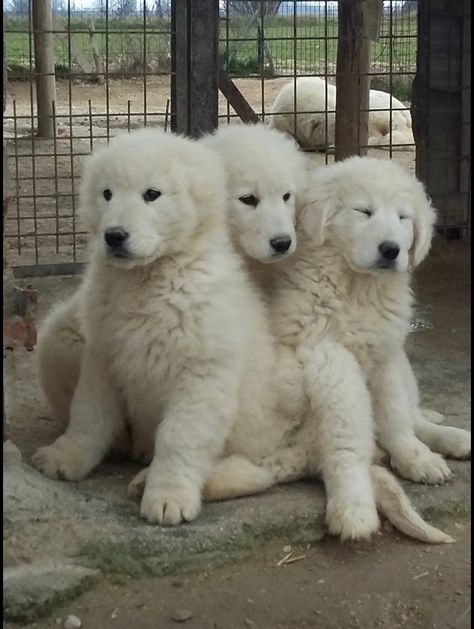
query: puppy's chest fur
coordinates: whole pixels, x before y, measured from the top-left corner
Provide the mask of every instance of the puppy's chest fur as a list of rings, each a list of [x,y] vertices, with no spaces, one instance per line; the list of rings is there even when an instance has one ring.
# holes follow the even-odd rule
[[[385,360],[388,352],[393,352],[402,346],[407,335],[413,299],[406,274],[389,274],[377,276],[353,272],[339,260],[321,255],[304,257],[300,255],[279,279],[273,312],[273,319],[277,335],[284,343],[296,346],[303,345],[307,347],[327,339],[340,343],[357,356],[359,362],[370,368]]]
[[[214,296],[219,287],[212,278],[203,278],[202,272],[195,268],[180,268],[179,264],[158,263],[154,269],[137,269],[129,271],[97,265],[93,272],[95,276],[86,300],[87,320],[86,338],[104,353],[109,361],[111,374],[118,386],[127,394],[127,390],[148,392],[150,387],[155,391],[159,391],[164,402],[167,398],[170,390],[184,369],[195,363],[210,361],[221,339],[213,338],[214,329],[212,323],[215,314],[218,319],[220,314],[212,311]],[[205,343],[206,332],[210,335]]]

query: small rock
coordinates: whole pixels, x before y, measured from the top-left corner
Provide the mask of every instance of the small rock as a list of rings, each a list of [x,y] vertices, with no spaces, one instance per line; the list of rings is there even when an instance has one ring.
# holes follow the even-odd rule
[[[257,624],[252,620],[248,618],[244,620],[244,625],[250,629],[255,629],[257,628]]]
[[[82,625],[82,621],[77,616],[73,615],[69,615],[65,620],[63,625],[64,629],[79,629]]]
[[[193,615],[192,612],[184,608],[182,608],[175,611],[172,616],[172,620],[176,622],[183,623],[187,621],[192,618]]]
[[[292,548],[291,546],[287,545],[283,547],[283,552],[286,553],[291,552]]]

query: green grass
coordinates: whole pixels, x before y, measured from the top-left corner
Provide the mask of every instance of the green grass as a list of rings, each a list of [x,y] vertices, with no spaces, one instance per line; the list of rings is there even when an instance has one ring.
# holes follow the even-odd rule
[[[265,21],[265,38],[271,54],[271,64],[259,40],[259,31],[255,23],[244,36],[250,41],[232,41],[243,37],[248,20],[241,18],[232,18],[229,23],[221,22],[220,33],[220,56],[221,66],[228,69],[232,76],[256,76],[287,75],[298,74],[321,74],[327,71],[334,75],[337,50],[337,23],[336,19],[298,18],[295,28],[292,18],[272,17]],[[144,36],[142,32],[142,20],[110,19],[108,25],[109,37],[100,32],[106,25],[104,20],[94,20],[96,45],[103,60],[108,56],[110,73],[132,72],[139,67],[144,55]],[[388,39],[388,25],[386,21],[382,25],[380,41],[372,43],[372,59],[374,71],[387,72],[391,66],[395,72],[413,72],[416,64],[416,37],[407,38],[416,34],[416,20],[393,19],[392,38]],[[7,32],[5,36],[7,62],[10,70],[16,72],[29,71],[30,44],[33,55],[32,40],[27,32],[28,22],[7,18],[5,24]],[[169,24],[162,20],[147,20],[146,48],[148,64],[153,72],[169,72],[170,56]],[[93,59],[89,33],[77,31],[89,29],[86,20],[76,20],[71,23],[70,32],[72,50],[56,35],[54,39],[55,61],[58,70],[73,66],[74,72],[78,71],[74,64],[74,49],[78,49],[92,63]],[[411,78],[393,76],[393,93],[405,99],[411,90]],[[296,47],[293,39],[296,34]],[[386,76],[387,89],[389,84]]]

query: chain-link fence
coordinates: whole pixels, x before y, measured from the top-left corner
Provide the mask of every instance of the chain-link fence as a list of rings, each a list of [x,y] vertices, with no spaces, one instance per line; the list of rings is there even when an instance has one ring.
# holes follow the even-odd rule
[[[38,33],[33,0],[11,0],[4,5],[5,44],[8,69],[8,95],[4,123],[4,135],[8,141],[10,170],[14,195],[5,228],[12,263],[17,266],[42,268],[39,272],[70,269],[84,260],[86,238],[76,219],[77,192],[83,156],[117,132],[148,125],[170,128],[172,116],[173,35],[172,2],[143,0],[53,0],[50,26],[42,29],[51,40],[52,57],[51,68],[39,70],[39,52],[35,55]],[[219,65],[260,120],[268,123],[275,99],[284,86],[304,77],[320,76],[329,87],[335,85],[338,29],[338,3],[330,0],[315,2],[304,0],[278,1],[219,1]],[[417,2],[389,0],[379,4],[381,8],[370,46],[370,86],[372,90],[389,93],[398,100],[377,106],[385,113],[385,156],[392,156],[392,123],[396,108],[410,116],[412,85],[417,65]],[[53,80],[54,98],[48,115],[52,122],[49,134],[38,135],[38,78],[47,76]],[[219,115],[221,123],[239,123],[239,116],[224,96],[219,94]],[[405,150],[395,155],[414,168],[414,139],[406,139]],[[326,162],[333,159],[332,144],[326,131],[327,144],[306,147],[320,152]],[[324,115],[326,130],[330,125],[328,116],[334,116],[335,104],[326,99]],[[293,111],[295,133],[299,106],[295,96]],[[47,0],[35,0],[36,6],[48,4]]]

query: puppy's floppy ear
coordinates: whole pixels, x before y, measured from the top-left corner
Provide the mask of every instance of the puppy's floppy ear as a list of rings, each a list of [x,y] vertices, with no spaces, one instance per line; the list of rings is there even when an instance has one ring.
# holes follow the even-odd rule
[[[413,219],[414,233],[413,243],[410,252],[411,261],[414,268],[418,266],[427,255],[431,244],[433,233],[433,228],[436,218],[436,214],[435,209],[431,206],[431,201],[425,193],[420,183],[420,189]]]
[[[297,223],[317,245],[321,245],[325,242],[326,236],[326,229],[335,213],[335,200],[331,192],[330,182],[320,176],[313,179],[307,189],[303,203],[297,217]]]

